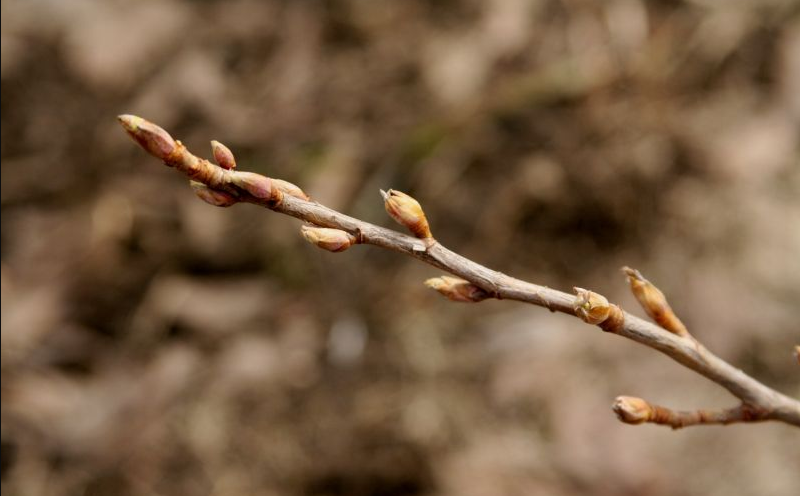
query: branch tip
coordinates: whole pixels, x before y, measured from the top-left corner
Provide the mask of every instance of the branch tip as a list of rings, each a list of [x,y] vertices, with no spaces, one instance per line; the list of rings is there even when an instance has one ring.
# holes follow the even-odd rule
[[[116,117],[130,137],[149,153],[154,156],[164,161],[167,162],[178,147],[176,142],[166,130],[138,116],[127,114],[123,114]]]
[[[612,409],[620,421],[629,424],[640,424],[648,421],[652,418],[653,409],[651,405],[642,398],[627,396],[618,396],[613,403]]]

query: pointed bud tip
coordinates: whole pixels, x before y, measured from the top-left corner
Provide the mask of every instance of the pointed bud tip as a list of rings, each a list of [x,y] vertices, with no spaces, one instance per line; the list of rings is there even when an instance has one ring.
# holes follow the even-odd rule
[[[216,140],[212,140],[211,142],[212,153],[216,163],[221,167],[228,170],[234,169],[236,166],[235,157],[228,147]]]
[[[380,190],[384,200],[384,207],[387,212],[394,220],[408,229],[418,238],[423,239],[432,238],[430,228],[422,207],[416,199],[400,191],[390,189],[387,191]]]
[[[129,132],[133,132],[137,129],[139,124],[144,120],[140,117],[130,114],[121,114],[117,116],[117,119],[125,129]]]
[[[623,266],[621,269],[622,272],[628,276],[630,280],[646,281],[641,273],[637,270],[627,266]]]
[[[144,149],[154,156],[162,160],[166,161],[170,159],[171,155],[177,148],[177,144],[167,131],[143,118],[134,115],[126,114],[122,114],[117,117],[119,121],[129,135],[133,139]]]

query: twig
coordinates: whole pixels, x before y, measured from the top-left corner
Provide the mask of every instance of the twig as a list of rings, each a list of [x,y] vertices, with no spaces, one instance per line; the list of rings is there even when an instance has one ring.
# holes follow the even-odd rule
[[[671,309],[660,291],[633,269],[625,269],[635,295],[647,312],[666,328],[629,314],[597,293],[576,288],[577,296],[520,280],[490,269],[447,249],[434,239],[421,207],[412,197],[396,191],[383,192],[386,210],[397,221],[412,231],[416,237],[406,235],[353,218],[308,199],[304,192],[293,184],[252,173],[234,171],[235,162],[229,150],[217,142],[211,143],[218,166],[195,156],[161,128],[139,117],[124,115],[118,118],[127,132],[146,150],[193,180],[193,188],[201,199],[216,206],[229,206],[239,202],[253,203],[299,219],[311,226],[303,228],[304,237],[318,246],[333,251],[342,251],[357,243],[374,245],[411,256],[457,277],[427,282],[430,286],[456,301],[478,301],[488,298],[516,300],[578,317],[611,333],[625,337],[661,352],[683,365],[725,388],[742,402],[739,406],[721,411],[676,412],[639,400],[639,421],[670,425],[675,428],[682,426],[775,420],[800,427],[800,402],[768,387],[713,354],[692,337]],[[626,402],[618,399],[613,408],[624,421]]]
[[[753,422],[767,420],[749,406],[745,404],[732,408],[720,410],[675,411],[659,405],[652,405],[641,398],[624,396],[620,396],[615,401],[613,408],[620,421],[630,424],[651,423],[670,426],[675,429],[696,425],[707,425],[718,424],[725,425],[738,422]]]

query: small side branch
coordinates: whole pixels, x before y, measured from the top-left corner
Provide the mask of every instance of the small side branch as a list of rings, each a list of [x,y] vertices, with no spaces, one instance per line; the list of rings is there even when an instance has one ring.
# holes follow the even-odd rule
[[[629,424],[635,424],[650,423],[669,426],[674,429],[678,429],[689,426],[702,425],[725,425],[738,422],[755,422],[767,420],[766,412],[744,404],[733,408],[717,410],[700,409],[693,411],[676,411],[663,406],[650,404],[645,400],[637,397],[619,396],[615,401],[612,408],[621,422]]]

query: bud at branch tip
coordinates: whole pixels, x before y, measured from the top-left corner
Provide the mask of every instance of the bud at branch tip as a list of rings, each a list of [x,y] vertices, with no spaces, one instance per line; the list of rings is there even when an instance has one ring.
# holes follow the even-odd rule
[[[653,408],[648,402],[641,398],[626,396],[620,396],[616,398],[612,408],[620,421],[630,424],[640,424],[651,420],[653,413]]]
[[[423,282],[426,286],[437,291],[452,301],[461,302],[478,302],[486,299],[490,296],[486,291],[465,280],[459,278],[447,276],[439,276],[441,277],[431,278]]]
[[[164,161],[170,160],[172,153],[177,149],[177,144],[173,138],[162,128],[138,116],[128,114],[124,114],[117,117],[119,121],[128,134],[144,149],[154,156]]]

